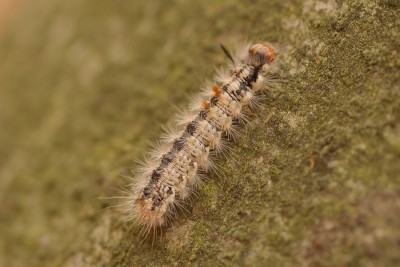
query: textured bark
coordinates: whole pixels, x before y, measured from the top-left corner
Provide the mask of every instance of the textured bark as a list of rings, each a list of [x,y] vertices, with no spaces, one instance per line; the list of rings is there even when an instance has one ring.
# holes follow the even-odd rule
[[[214,1],[137,1],[41,1],[24,6],[19,16],[1,37],[0,94],[0,237],[0,266],[347,266],[395,266],[399,264],[400,224],[400,77],[398,1]],[[212,78],[216,66],[224,66],[226,58],[219,48],[219,42],[231,48],[234,41],[244,39],[269,41],[279,49],[279,80],[274,88],[269,89],[259,111],[253,114],[251,123],[242,129],[242,137],[233,147],[231,155],[220,160],[221,174],[211,173],[186,212],[152,244],[151,239],[142,242],[135,225],[124,221],[118,209],[106,208],[120,203],[108,197],[123,195],[116,189],[127,186],[133,159],[143,155],[148,143],[156,141],[163,125],[168,122],[176,111],[175,106],[184,107],[189,95],[198,91],[204,78]]]

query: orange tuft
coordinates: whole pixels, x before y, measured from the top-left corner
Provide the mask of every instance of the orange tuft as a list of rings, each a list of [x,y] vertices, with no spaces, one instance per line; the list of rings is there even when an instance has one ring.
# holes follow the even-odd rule
[[[205,109],[209,109],[211,107],[209,102],[208,101],[204,101],[202,104],[202,107]]]
[[[218,97],[221,95],[221,90],[219,86],[215,85],[212,87],[212,90],[217,98]]]

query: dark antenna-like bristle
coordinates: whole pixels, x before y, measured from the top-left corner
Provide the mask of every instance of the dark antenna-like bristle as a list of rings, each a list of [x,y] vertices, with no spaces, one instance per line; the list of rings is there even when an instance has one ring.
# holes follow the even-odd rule
[[[227,48],[222,44],[220,44],[221,47],[227,57],[231,60],[234,65],[235,65],[235,62],[231,54]]]

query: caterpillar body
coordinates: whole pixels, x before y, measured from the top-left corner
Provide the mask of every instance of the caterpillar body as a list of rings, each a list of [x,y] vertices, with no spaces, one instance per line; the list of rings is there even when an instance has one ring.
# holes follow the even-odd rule
[[[173,219],[176,210],[190,195],[201,179],[201,173],[210,167],[212,155],[224,149],[224,141],[234,130],[234,122],[243,117],[242,107],[255,103],[257,92],[268,83],[268,75],[270,71],[270,66],[276,58],[276,54],[271,46],[261,43],[257,43],[245,48],[244,52],[235,59],[231,55],[222,45],[223,50],[231,61],[231,67],[229,73],[220,75],[215,83],[204,90],[197,100],[192,102],[186,116],[180,119],[178,124],[182,127],[174,132],[170,132],[161,137],[160,147],[155,149],[150,153],[147,162],[139,170],[132,187],[128,202],[130,215],[147,231],[163,226]]]

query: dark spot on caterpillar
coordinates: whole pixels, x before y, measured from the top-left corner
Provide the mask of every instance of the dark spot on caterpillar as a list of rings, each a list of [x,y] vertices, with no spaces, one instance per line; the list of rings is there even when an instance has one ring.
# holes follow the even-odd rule
[[[175,141],[173,145],[173,148],[177,149],[179,151],[182,149],[185,143],[186,139],[186,137],[182,136],[177,139]]]
[[[163,171],[163,168],[159,167],[157,169],[153,171],[151,178],[151,180],[153,183],[157,182],[161,175]]]
[[[245,78],[245,82],[246,81],[248,86],[252,83],[257,81],[259,74],[260,67],[256,67],[258,68],[251,69],[251,71],[250,75]]]
[[[216,105],[218,101],[218,97],[214,97],[216,96],[212,97],[210,101],[211,105],[211,106],[215,106]]]
[[[242,80],[240,83],[240,85],[239,89],[243,91],[249,91],[252,89],[248,86],[247,82],[246,82]]]
[[[193,121],[189,123],[187,127],[186,131],[192,135],[193,135],[193,134],[195,131],[197,127],[197,122],[195,121]]]
[[[149,198],[150,195],[152,190],[152,186],[149,185],[145,187],[143,191],[143,194],[144,198]]]
[[[170,153],[165,154],[162,159],[162,161],[161,159],[162,164],[166,164],[167,165],[172,161],[174,157],[174,153],[172,152],[168,152]]]
[[[201,110],[199,114],[200,117],[204,119],[205,119],[207,114],[208,114],[209,110]]]

